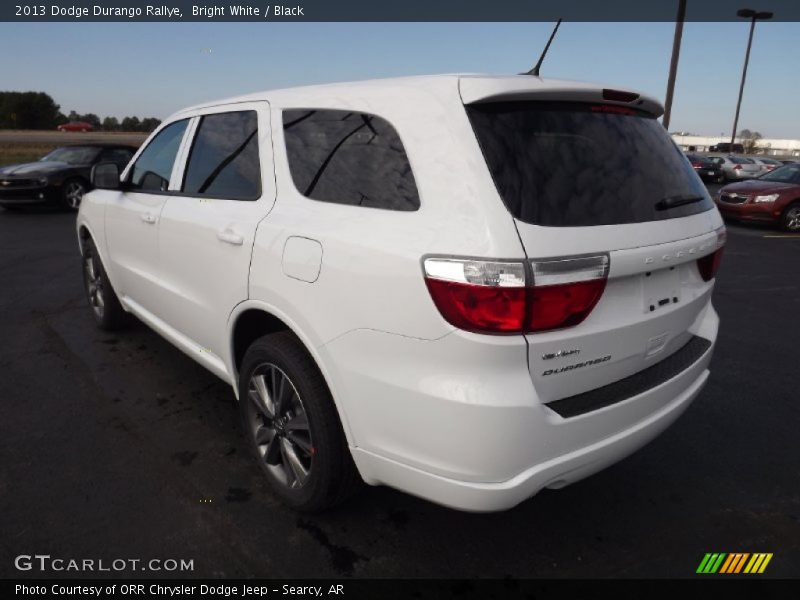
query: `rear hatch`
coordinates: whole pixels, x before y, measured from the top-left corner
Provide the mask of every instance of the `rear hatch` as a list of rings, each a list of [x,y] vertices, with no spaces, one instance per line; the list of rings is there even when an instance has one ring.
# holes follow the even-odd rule
[[[531,265],[533,282],[558,283],[605,273],[607,278],[598,300],[586,314],[558,328],[527,333],[530,372],[541,400],[548,402],[594,390],[640,372],[677,352],[693,338],[692,330],[708,306],[713,280],[699,268],[697,259],[715,252],[724,241],[720,218],[704,185],[657,120],[658,111],[625,106],[639,96],[606,94],[610,90],[595,90],[593,95],[583,91],[578,102],[567,93],[566,100],[526,98],[490,98],[467,104],[466,110],[499,193],[514,218],[518,234]],[[610,101],[602,96],[615,96],[619,101]]]

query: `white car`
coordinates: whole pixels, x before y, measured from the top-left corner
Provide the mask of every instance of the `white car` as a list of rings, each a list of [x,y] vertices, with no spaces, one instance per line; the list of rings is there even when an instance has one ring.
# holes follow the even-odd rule
[[[95,190],[84,197],[77,222],[87,295],[99,327],[117,328],[130,312],[234,388],[253,453],[277,495],[294,508],[317,511],[344,499],[359,483],[382,484],[458,509],[483,512],[510,508],[546,488],[561,488],[616,462],[654,438],[685,410],[706,383],[719,320],[710,299],[725,237],[722,220],[701,181],[657,120],[663,109],[655,99],[633,92],[528,76],[446,75],[327,85],[265,92],[187,108],[164,120],[121,174],[113,164],[94,167]]]

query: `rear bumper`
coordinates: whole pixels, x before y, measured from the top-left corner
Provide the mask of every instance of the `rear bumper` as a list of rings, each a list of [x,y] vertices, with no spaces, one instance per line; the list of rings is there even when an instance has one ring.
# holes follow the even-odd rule
[[[681,415],[703,388],[710,372],[704,368],[688,387],[647,418],[620,432],[547,461],[535,465],[509,480],[498,483],[482,483],[462,481],[441,477],[359,449],[352,453],[361,473],[375,474],[389,484],[445,506],[472,512],[488,512],[508,509],[533,496],[544,488],[558,489],[587,477],[623,459],[655,438]],[[659,393],[671,395],[666,389]],[[634,397],[630,401],[635,402],[642,399]]]
[[[351,450],[359,470],[366,483],[387,485],[452,508],[476,512],[504,510],[521,502],[547,487],[558,488],[586,477],[627,456],[657,436],[681,414],[705,385],[719,319],[709,303],[692,328],[692,333],[713,343],[691,365],[658,385],[616,403],[566,419],[540,401],[529,372],[525,342],[521,337],[496,338],[454,332],[437,340],[428,341],[368,330],[353,331],[322,348],[332,381],[334,393],[350,433]]]

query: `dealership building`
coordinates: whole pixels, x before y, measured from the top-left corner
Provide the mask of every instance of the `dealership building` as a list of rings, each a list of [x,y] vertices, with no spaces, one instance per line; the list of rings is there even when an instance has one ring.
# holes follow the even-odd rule
[[[795,157],[800,157],[800,140],[794,139],[784,139],[762,138],[758,140],[759,154],[764,154],[768,156]],[[724,138],[721,136],[701,136],[679,133],[671,133],[674,140],[682,150],[687,151],[692,147],[693,150],[700,152],[708,151],[710,147],[722,142],[729,143],[731,138]],[[743,143],[738,136],[735,141],[737,143]]]

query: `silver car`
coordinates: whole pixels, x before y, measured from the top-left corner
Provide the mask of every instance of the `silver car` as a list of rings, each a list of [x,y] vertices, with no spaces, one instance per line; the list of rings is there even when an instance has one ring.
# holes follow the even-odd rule
[[[773,170],[783,165],[783,163],[775,159],[764,157],[747,157],[756,163],[761,169],[761,174],[764,174]]]
[[[707,157],[722,167],[726,181],[733,181],[751,179],[759,176],[763,173],[761,165],[755,163],[753,159],[734,155],[728,155],[726,156],[711,156]]]

